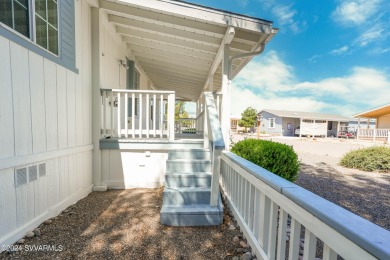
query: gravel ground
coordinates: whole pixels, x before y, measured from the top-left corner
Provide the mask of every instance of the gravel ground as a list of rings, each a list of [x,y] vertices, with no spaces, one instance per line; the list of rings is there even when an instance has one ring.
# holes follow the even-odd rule
[[[216,227],[171,227],[160,225],[159,220],[159,215],[162,199],[162,189],[131,189],[127,190],[112,190],[105,192],[94,192],[74,205],[65,210],[48,225],[44,224],[40,225],[41,237],[27,238],[23,247],[35,245],[47,245],[54,246],[58,249],[62,248],[62,252],[31,252],[24,250],[10,254],[6,251],[0,254],[0,259],[111,259],[231,259],[234,255],[241,256],[247,249],[240,248],[239,241],[233,243],[233,238],[240,235],[239,230],[229,230],[229,225],[233,223],[230,217],[226,213],[223,225]]]
[[[390,231],[390,174],[360,171],[343,167],[338,164],[342,156],[349,151],[374,145],[384,145],[382,144],[374,144],[370,142],[359,142],[354,140],[336,139],[326,139],[320,138],[316,139],[300,138],[279,138],[275,137],[269,138],[262,137],[262,138],[287,144],[292,146],[297,153],[301,164],[301,169],[296,184],[362,217]],[[242,135],[234,136],[234,141],[242,140],[244,138]]]

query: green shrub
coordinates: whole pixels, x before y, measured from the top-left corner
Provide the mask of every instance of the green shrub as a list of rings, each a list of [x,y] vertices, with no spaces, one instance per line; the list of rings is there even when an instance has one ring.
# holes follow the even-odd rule
[[[231,151],[236,154],[253,163],[260,166],[277,175],[285,179],[293,182],[297,179],[300,166],[297,155],[291,146],[275,142],[263,140],[250,139],[246,139],[237,143],[232,147]]]
[[[350,152],[343,156],[339,164],[345,167],[357,169],[364,171],[370,172],[374,171],[383,172],[390,172],[390,148],[381,146],[376,146],[378,147],[373,147],[355,150]]]

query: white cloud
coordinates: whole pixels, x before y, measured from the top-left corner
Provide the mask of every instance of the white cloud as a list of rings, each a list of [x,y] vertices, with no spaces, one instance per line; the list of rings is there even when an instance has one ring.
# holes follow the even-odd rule
[[[289,28],[292,32],[297,33],[299,33],[307,29],[308,26],[306,21],[297,21],[295,17],[298,13],[297,10],[293,9],[293,2],[292,4],[286,5],[280,5],[282,4],[277,5],[272,8],[272,12],[277,20],[279,24],[282,28],[285,27]]]
[[[247,5],[249,0],[238,0],[239,5],[243,7],[246,7]]]
[[[336,10],[332,13],[332,17],[335,21],[340,23],[343,25],[359,25],[365,22],[379,10],[382,0],[339,0],[340,4],[336,8]]]
[[[369,43],[377,41],[386,37],[388,37],[387,36],[384,29],[382,24],[376,24],[376,25],[363,32],[356,40],[355,43],[356,44],[361,47],[364,47],[368,45]]]
[[[351,69],[350,73],[341,77],[332,77],[313,82],[299,82],[294,75],[293,68],[284,62],[276,52],[270,52],[259,59],[254,59],[239,75],[234,81],[232,92],[234,99],[232,103],[232,114],[240,114],[246,107],[251,106],[257,109],[263,108],[292,110],[303,111],[312,111],[336,113],[341,115],[350,116],[360,111],[388,103],[388,98],[390,94],[390,79],[385,71],[364,67],[355,67]]]
[[[284,90],[290,86],[295,81],[292,67],[284,63],[279,57],[275,51],[270,51],[265,55],[261,56],[257,59],[248,64],[244,70],[240,72],[239,77],[235,80],[235,84],[242,87],[245,86],[260,86],[264,89],[275,91],[280,90]]]
[[[334,55],[341,55],[348,51],[349,49],[349,47],[345,45],[345,46],[342,47],[337,49],[332,50],[330,53]]]

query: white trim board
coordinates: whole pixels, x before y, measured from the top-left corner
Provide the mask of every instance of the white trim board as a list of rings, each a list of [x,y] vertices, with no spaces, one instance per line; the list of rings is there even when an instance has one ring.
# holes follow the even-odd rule
[[[17,156],[9,158],[1,159],[0,162],[0,170],[2,170],[10,168],[17,167],[21,165],[33,163],[38,161],[42,161],[54,158],[61,157],[68,155],[75,154],[83,152],[92,150],[93,149],[93,145],[83,145],[85,146],[80,146],[76,147],[57,150],[40,153],[22,156]]]

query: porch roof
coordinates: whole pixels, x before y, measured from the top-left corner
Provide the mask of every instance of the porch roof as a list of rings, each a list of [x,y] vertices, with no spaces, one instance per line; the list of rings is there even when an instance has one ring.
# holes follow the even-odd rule
[[[340,115],[323,113],[313,112],[290,111],[286,110],[275,110],[265,109],[258,112],[260,113],[264,111],[277,116],[282,117],[294,118],[307,119],[312,119],[332,121],[348,122],[352,119]]]
[[[390,114],[390,104],[386,104],[386,105],[366,111],[353,115],[354,118],[376,118],[378,117],[386,114]]]
[[[272,22],[261,19],[215,9],[180,1],[172,0],[103,0],[99,2],[99,7],[106,12],[109,22],[115,26],[117,34],[121,35],[123,41],[127,44],[129,52],[148,75],[154,86],[159,90],[175,90],[177,96],[188,100],[197,100],[203,89],[208,87],[209,75],[213,75],[213,90],[219,90],[221,85],[221,63],[224,45],[230,43],[230,56],[262,50],[267,42],[276,34],[277,29],[272,28]],[[231,79],[235,77],[253,57],[242,57],[232,61]]]

